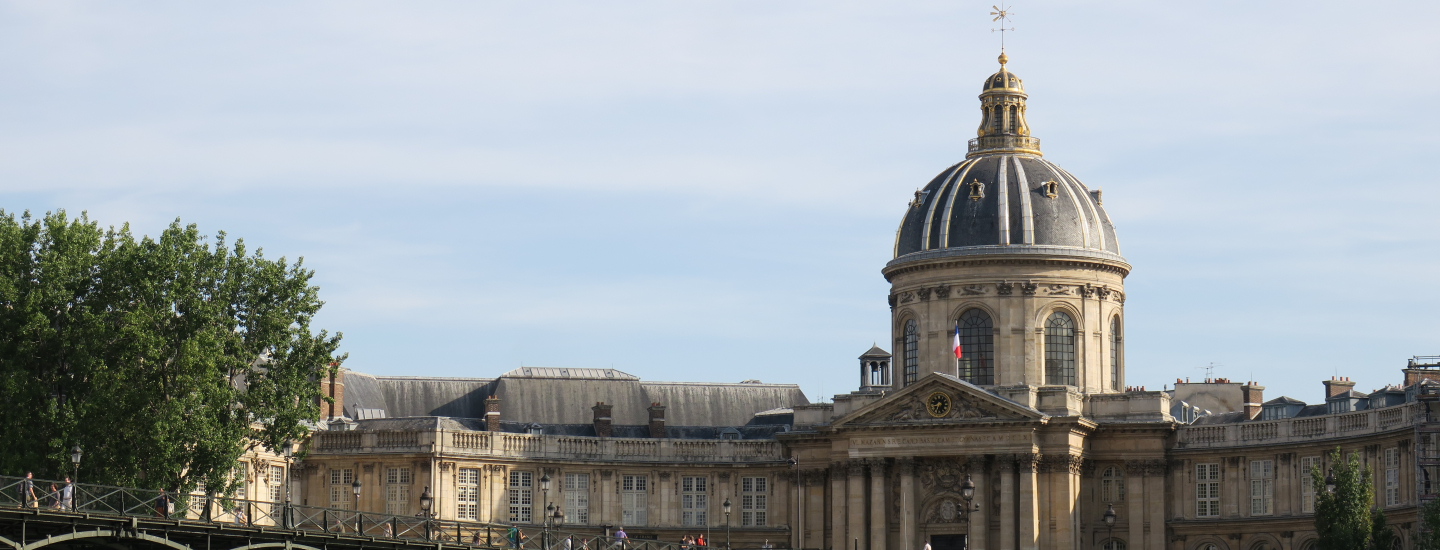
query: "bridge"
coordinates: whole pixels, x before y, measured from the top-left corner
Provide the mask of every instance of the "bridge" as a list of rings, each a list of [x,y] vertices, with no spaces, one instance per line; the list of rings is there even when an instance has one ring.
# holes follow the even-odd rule
[[[22,495],[23,478],[0,476],[0,550],[355,550],[566,550],[566,538],[572,550],[681,550],[676,543],[622,539],[527,525],[518,526],[522,537],[518,544],[509,538],[510,525],[435,519],[419,515],[407,516],[190,494],[168,495],[161,491],[90,484],[74,484],[70,499],[66,499],[62,481],[33,479],[35,500]]]

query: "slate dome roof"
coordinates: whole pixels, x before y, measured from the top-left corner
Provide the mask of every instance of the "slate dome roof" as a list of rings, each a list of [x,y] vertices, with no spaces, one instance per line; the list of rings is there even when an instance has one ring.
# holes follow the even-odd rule
[[[948,256],[1038,254],[1082,257],[1127,265],[1122,257],[1114,227],[1103,207],[1099,190],[1092,191],[1072,174],[1041,157],[1038,139],[1030,137],[1028,123],[1024,122],[1025,98],[1019,79],[1003,67],[1007,59],[1001,55],[1001,70],[987,78],[981,97],[983,115],[978,137],[970,141],[967,159],[946,169],[916,193],[898,228],[891,265]]]

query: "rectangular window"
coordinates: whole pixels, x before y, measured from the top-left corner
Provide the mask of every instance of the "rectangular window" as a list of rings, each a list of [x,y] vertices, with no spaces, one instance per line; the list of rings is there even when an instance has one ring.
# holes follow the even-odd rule
[[[457,476],[457,489],[456,493],[457,503],[457,515],[460,520],[478,521],[478,494],[480,474],[479,469],[465,468],[459,468]]]
[[[588,496],[590,488],[589,475],[584,473],[566,473],[564,484],[564,498],[566,518],[566,522],[572,525],[588,525]]]
[[[768,488],[767,477],[743,477],[741,481],[741,526],[748,527],[762,527],[767,525]]]
[[[1220,482],[1219,463],[1214,464],[1196,464],[1196,496],[1197,502],[1196,517],[1219,517],[1219,502]]]
[[[1119,467],[1109,467],[1102,473],[1102,502],[1108,504],[1123,501],[1125,497],[1124,473]]]
[[[410,467],[400,467],[396,468],[387,468],[386,481],[386,514],[409,515],[409,496],[410,486],[412,482]]]
[[[532,523],[533,499],[533,472],[511,471],[509,478],[509,521],[513,523]]]
[[[1302,457],[1300,460],[1300,467],[1299,480],[1301,488],[1301,509],[1302,513],[1314,513],[1315,501],[1315,496],[1314,485],[1312,475],[1312,470],[1319,467],[1319,457]]]
[[[330,469],[329,483],[330,507],[342,509],[354,509],[354,499],[351,485],[354,481],[353,469],[348,468],[342,469]]]
[[[647,507],[648,503],[647,494],[647,477],[643,475],[623,475],[622,480],[621,496],[622,500],[622,525],[627,527],[632,526],[641,527],[647,525]]]
[[[1399,487],[1399,457],[1397,448],[1390,448],[1385,450],[1385,505],[1392,506],[1400,504]]]
[[[285,467],[277,465],[270,465],[267,480],[270,502],[280,503],[284,501],[284,482]]]
[[[1250,516],[1273,515],[1273,497],[1274,479],[1273,460],[1257,460],[1250,462],[1249,476],[1250,480]]]
[[[682,514],[681,523],[685,526],[706,526],[708,505],[707,490],[707,477],[682,477],[681,490],[681,506]]]

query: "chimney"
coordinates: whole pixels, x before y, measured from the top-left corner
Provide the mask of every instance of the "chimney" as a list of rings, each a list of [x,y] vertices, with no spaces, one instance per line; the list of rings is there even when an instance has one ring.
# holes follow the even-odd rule
[[[1263,401],[1263,391],[1265,387],[1256,385],[1253,381],[1245,385],[1241,386],[1243,406],[1248,419],[1256,419],[1261,413]]]
[[[666,407],[655,401],[648,409],[649,413],[649,433],[651,438],[662,438],[666,437],[666,428],[665,413]]]
[[[500,407],[500,400],[497,396],[491,395],[485,399],[485,418],[487,431],[496,432],[500,431],[500,422],[501,418]]]
[[[609,405],[602,402],[598,402],[592,409],[594,415],[593,420],[595,432],[598,437],[611,437],[612,433],[612,419],[611,414],[613,405]]]
[[[333,370],[321,382],[320,387],[322,399],[320,404],[323,415],[329,421],[343,416],[344,391],[343,370],[335,363],[330,363],[329,367]],[[328,403],[322,398],[329,398]]]
[[[1322,381],[1326,388],[1326,399],[1330,398],[1350,390],[1355,386],[1354,382],[1350,381],[1345,377],[1333,377],[1329,381]]]

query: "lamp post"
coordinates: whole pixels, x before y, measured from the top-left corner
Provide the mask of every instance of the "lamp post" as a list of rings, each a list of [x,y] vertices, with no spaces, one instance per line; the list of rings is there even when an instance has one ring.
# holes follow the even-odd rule
[[[560,507],[556,506],[550,516],[550,520],[553,526],[558,530],[563,525],[564,519],[564,515],[562,510]]]
[[[974,497],[975,489],[975,485],[972,480],[970,474],[967,473],[961,484],[961,495],[964,502],[964,515],[967,526],[967,532],[962,545],[962,550],[968,549],[969,532],[971,505]]]
[[[1325,479],[1325,486],[1327,493],[1334,494],[1336,487],[1336,482],[1335,478],[1333,474],[1333,469],[1327,470],[1327,475]]]
[[[293,522],[291,484],[291,473],[293,466],[293,443],[287,439],[282,443],[282,455],[285,461],[286,466],[284,474],[285,499],[283,523],[286,528],[293,528]]]
[[[1115,548],[1115,545],[1113,541],[1113,529],[1116,522],[1116,515],[1113,507],[1113,503],[1110,503],[1102,517],[1103,522],[1107,527],[1109,532],[1107,536],[1106,550]]]
[[[73,473],[71,483],[71,504],[70,502],[71,511],[78,509],[78,491],[75,485],[78,484],[78,468],[81,461],[83,452],[80,446],[77,444],[72,448],[70,457],[73,467]]]
[[[730,516],[732,504],[728,496],[722,504],[722,509],[726,518],[726,550],[730,550],[731,545],[730,540]]]
[[[432,535],[431,520],[431,509],[433,502],[433,498],[430,489],[427,485],[420,496],[420,505],[425,522],[425,537],[427,541],[431,539]]]
[[[351,485],[355,501],[356,519],[355,531],[357,534],[361,533],[360,498],[362,485],[358,478],[356,478]]]
[[[551,479],[547,473],[542,473],[540,480],[542,491],[542,501],[544,513],[542,517],[542,550],[549,550],[548,539],[549,516],[553,509],[548,501],[548,492],[551,483]]]

